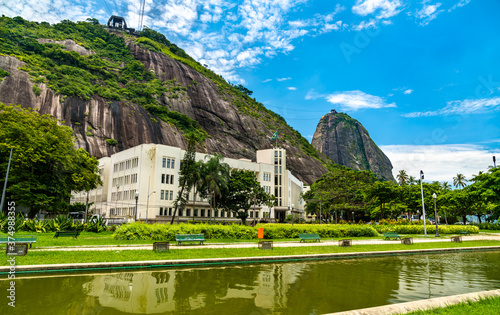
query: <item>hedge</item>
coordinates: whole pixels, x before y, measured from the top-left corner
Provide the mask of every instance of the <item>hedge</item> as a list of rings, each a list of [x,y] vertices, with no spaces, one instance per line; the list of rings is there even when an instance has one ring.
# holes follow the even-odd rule
[[[175,234],[204,234],[206,239],[257,239],[258,235],[258,228],[264,227],[264,239],[271,239],[298,238],[298,233],[318,233],[320,237],[344,237],[377,236],[377,231],[370,226],[348,225],[332,225],[324,224],[320,225],[300,224],[291,225],[287,224],[259,224],[255,227],[238,225],[180,224],[181,225],[155,224],[132,223],[120,226],[113,235],[115,239],[126,240],[133,240],[137,239],[148,240],[154,240],[175,241]]]
[[[383,233],[392,231],[401,234],[424,234],[424,225],[377,225],[373,227],[379,232],[377,233]],[[467,231],[471,233],[479,233],[479,229],[477,226],[465,225],[438,225],[438,230],[440,234],[456,234],[461,232],[459,231]],[[435,225],[427,225],[427,233],[431,233],[435,232]]]

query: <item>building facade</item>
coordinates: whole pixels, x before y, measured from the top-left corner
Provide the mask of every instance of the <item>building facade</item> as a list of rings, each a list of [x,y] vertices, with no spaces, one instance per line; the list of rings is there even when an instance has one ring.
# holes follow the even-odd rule
[[[88,192],[75,192],[72,196],[71,202],[87,203],[87,198],[92,205],[89,209],[94,213],[110,219],[118,218],[128,221],[138,220],[152,222],[170,222],[175,208],[174,201],[178,195],[180,163],[186,151],[176,147],[154,144],[143,144],[98,160],[103,184],[96,189]],[[260,220],[266,218],[272,221],[283,222],[288,214],[294,214],[303,217],[304,205],[301,196],[305,188],[302,182],[292,175],[290,171],[286,169],[286,150],[278,148],[257,151],[256,162],[245,159],[224,158],[223,162],[228,164],[232,170],[244,170],[254,172],[259,182],[266,192],[276,196],[276,205],[270,208],[265,205],[251,207],[247,221]],[[240,221],[233,213],[215,209],[212,215],[208,201],[201,198],[192,191],[185,208],[180,210],[176,218],[176,222],[197,221],[208,221],[211,217],[218,221]],[[205,160],[208,154],[196,153],[196,160]]]

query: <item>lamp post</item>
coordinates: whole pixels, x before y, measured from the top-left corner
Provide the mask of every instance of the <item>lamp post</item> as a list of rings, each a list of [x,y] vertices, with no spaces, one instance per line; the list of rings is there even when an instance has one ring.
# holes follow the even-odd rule
[[[434,204],[435,217],[436,233],[436,237],[439,237],[438,226],[437,218],[436,201],[437,196],[436,193],[433,193],[432,198],[433,196]]]
[[[138,189],[137,191],[136,189],[135,196],[136,203],[135,210],[135,221],[137,221],[138,204],[139,193]]]
[[[293,211],[295,210],[293,210],[294,208],[294,204],[291,204],[291,215],[292,227],[294,223]]]
[[[352,211],[353,222],[354,224],[354,211]]]
[[[426,225],[426,221],[425,208],[424,201],[423,184],[424,174],[422,170],[420,172],[421,193],[422,197],[422,208],[423,212],[424,230],[424,236],[427,237]]]
[[[152,191],[154,192],[150,192],[152,193],[148,195],[147,200],[146,216],[146,225],[148,222],[148,211],[149,201],[149,197],[157,191]],[[149,190],[148,188],[148,192],[149,194]]]

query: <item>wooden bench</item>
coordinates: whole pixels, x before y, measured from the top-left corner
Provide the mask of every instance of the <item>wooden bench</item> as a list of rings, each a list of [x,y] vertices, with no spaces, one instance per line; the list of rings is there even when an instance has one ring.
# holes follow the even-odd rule
[[[37,237],[32,235],[21,235],[23,236],[18,236],[10,237],[10,242],[19,243],[27,243],[30,245],[30,249],[32,247],[32,243],[36,243],[37,239]],[[5,244],[9,243],[9,236],[2,236],[4,235],[0,236],[0,244]]]
[[[204,240],[205,242],[204,234],[176,234],[176,240],[178,243],[178,245],[181,245],[182,242],[200,242],[200,245],[203,245]]]
[[[470,237],[470,232],[468,231],[460,231],[460,235],[469,235]]]
[[[311,240],[320,242],[320,238],[318,234],[316,233],[302,233],[304,234],[299,234],[300,242],[304,241],[305,243],[307,240]]]
[[[72,237],[76,238],[80,235],[80,231],[57,231],[55,235],[54,234],[54,238],[63,237]]]
[[[383,234],[385,238],[385,240],[390,240],[392,238],[401,240],[401,238],[397,232],[387,232],[383,233]]]

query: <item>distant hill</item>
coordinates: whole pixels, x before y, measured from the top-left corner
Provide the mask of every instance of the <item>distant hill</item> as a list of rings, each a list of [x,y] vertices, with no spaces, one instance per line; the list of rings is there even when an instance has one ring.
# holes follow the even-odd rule
[[[380,179],[389,180],[394,180],[392,173],[393,166],[388,158],[370,137],[367,130],[356,120],[344,113],[339,113],[333,110],[320,119],[313,137],[312,144],[316,149],[329,157],[335,162],[356,170],[369,170],[375,173]]]
[[[73,129],[77,140],[77,146],[84,148],[92,155],[100,158],[143,143],[157,143],[185,148],[185,137],[192,133],[199,141],[198,151],[221,154],[225,157],[255,159],[256,150],[271,148],[270,137],[277,131],[280,146],[287,150],[287,165],[295,176],[309,185],[326,172],[326,165],[333,162],[327,157],[320,153],[279,115],[269,110],[250,96],[250,91],[244,87],[231,85],[220,76],[198,63],[163,35],[147,28],[139,35],[107,30],[94,19],[76,23],[66,20],[54,25],[27,21],[19,17],[14,18],[0,17],[0,102],[33,108],[44,114],[50,114]]]

